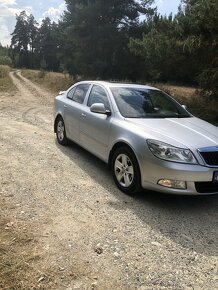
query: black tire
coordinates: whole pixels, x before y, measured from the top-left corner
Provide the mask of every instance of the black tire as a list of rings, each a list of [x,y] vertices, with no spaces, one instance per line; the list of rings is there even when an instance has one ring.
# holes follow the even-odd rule
[[[141,177],[140,170],[137,159],[136,159],[135,155],[131,149],[127,147],[119,147],[115,152],[112,158],[112,167],[113,177],[116,184],[120,190],[127,194],[131,195],[136,193],[140,191],[141,189]]]
[[[66,134],[65,125],[62,117],[58,117],[55,124],[56,128],[55,128],[57,140],[58,140],[58,143],[64,146],[68,145],[68,140],[66,136]]]

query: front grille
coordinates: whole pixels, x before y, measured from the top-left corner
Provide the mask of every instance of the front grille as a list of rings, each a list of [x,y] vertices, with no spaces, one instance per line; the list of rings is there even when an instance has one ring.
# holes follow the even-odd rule
[[[218,183],[208,182],[195,182],[195,187],[197,192],[200,193],[218,193]]]
[[[218,148],[217,151],[200,151],[199,149],[199,152],[202,157],[207,165],[214,166],[218,166]]]

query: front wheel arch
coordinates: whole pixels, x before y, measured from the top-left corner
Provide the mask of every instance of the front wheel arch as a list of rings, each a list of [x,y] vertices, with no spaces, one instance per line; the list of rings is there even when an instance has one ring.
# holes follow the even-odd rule
[[[114,145],[109,154],[108,163],[108,169],[111,170],[112,168],[112,160],[113,156],[116,151],[117,150],[122,147],[129,148],[127,149],[131,150],[134,155],[136,155],[133,150],[127,143],[121,141],[115,144]]]

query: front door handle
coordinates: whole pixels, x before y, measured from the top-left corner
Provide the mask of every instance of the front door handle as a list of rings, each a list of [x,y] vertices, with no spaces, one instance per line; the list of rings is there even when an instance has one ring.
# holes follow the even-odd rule
[[[64,105],[64,108],[67,108],[67,105]]]
[[[82,113],[82,118],[85,119],[86,118],[86,114],[84,113]]]

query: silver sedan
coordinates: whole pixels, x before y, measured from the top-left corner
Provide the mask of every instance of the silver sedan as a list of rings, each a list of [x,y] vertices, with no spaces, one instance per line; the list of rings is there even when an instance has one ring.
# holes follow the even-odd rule
[[[55,112],[54,129],[58,142],[62,145],[66,145],[70,140],[78,144],[108,164],[112,172],[114,180],[119,189],[128,194],[133,194],[143,189],[168,193],[193,195],[218,193],[218,128],[193,116],[182,106],[170,96],[158,89],[148,86],[98,81],[83,81],[75,84],[55,97]]]

